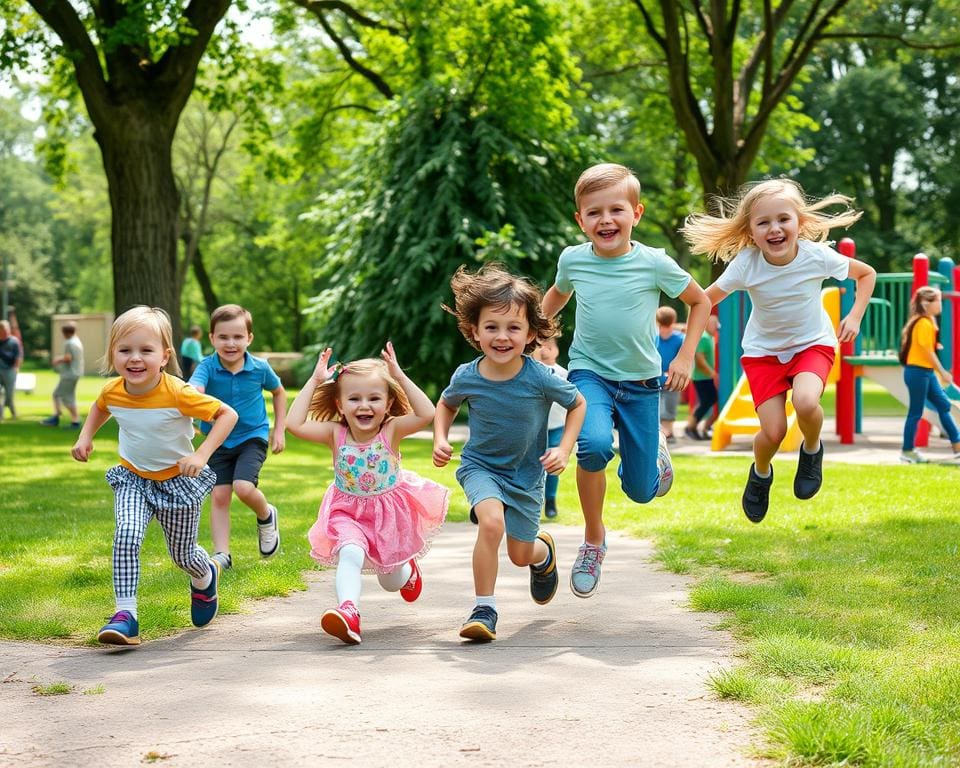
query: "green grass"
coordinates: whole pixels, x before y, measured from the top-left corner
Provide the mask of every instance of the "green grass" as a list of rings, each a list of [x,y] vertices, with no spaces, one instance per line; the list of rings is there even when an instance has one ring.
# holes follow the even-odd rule
[[[749,457],[721,456],[675,458],[676,481],[670,495],[640,508],[624,499],[610,465],[608,526],[656,541],[659,563],[696,581],[689,600],[694,610],[714,612],[737,639],[737,665],[709,680],[716,695],[752,706],[768,740],[763,754],[785,765],[941,766],[960,765],[960,506],[957,502],[958,469],[944,466],[861,466],[827,464],[825,487],[814,500],[799,503],[791,494],[792,465],[779,459],[769,516],[761,525],[748,524],[738,505]],[[46,397],[19,398],[23,419],[0,426],[5,455],[0,538],[0,637],[89,645],[112,606],[110,553],[113,525],[112,496],[102,474],[116,459],[115,434],[109,424],[97,439],[91,463],[83,466],[68,458],[73,433],[37,427],[36,420],[48,412]],[[291,438],[286,453],[268,458],[262,487],[282,508],[284,535],[283,556],[262,564],[257,556],[253,515],[238,507],[234,517],[235,576],[223,598],[225,612],[248,610],[256,598],[303,589],[302,572],[313,567],[303,540],[331,474],[329,452]],[[142,634],[149,640],[189,627],[186,579],[168,560],[158,526],[150,526],[144,551],[140,597]],[[452,471],[432,468],[428,441],[404,442],[405,466],[455,488]],[[560,480],[559,523],[579,524],[573,474]],[[467,519],[462,493],[453,493],[451,520]],[[88,402],[100,388],[98,379],[83,380],[81,400]],[[43,376],[40,391],[51,392],[54,378]]]

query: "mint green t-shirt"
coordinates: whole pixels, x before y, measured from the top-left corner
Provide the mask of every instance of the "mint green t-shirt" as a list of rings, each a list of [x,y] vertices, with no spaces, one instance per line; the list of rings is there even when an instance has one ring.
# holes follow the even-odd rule
[[[634,242],[630,252],[620,257],[606,258],[595,255],[591,242],[565,248],[559,259],[555,285],[560,292],[576,294],[576,326],[569,353],[568,370],[587,369],[606,379],[616,381],[638,381],[660,376],[661,364],[655,341],[655,316],[662,292],[673,299],[685,290],[692,277],[663,251]]]

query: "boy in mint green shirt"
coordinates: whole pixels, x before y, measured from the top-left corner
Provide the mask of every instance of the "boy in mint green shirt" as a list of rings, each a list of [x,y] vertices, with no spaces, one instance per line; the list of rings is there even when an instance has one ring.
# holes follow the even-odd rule
[[[613,457],[613,429],[617,428],[621,460],[618,472],[624,493],[639,504],[667,493],[674,477],[669,452],[659,428],[659,389],[681,391],[689,384],[697,341],[702,334],[711,305],[702,288],[662,249],[655,249],[631,240],[632,230],[643,214],[639,181],[628,168],[611,163],[592,166],[583,173],[575,186],[576,220],[590,242],[565,248],[559,259],[556,280],[543,299],[542,309],[547,318],[555,316],[576,292],[576,327],[569,353],[569,377],[587,401],[587,414],[578,441],[577,484],[585,522],[585,536],[571,573],[570,588],[577,597],[588,598],[597,590],[606,546],[602,516],[606,487],[605,467]],[[672,298],[679,297],[689,308],[686,339],[668,369],[665,382],[661,385],[661,366],[655,340],[655,316],[662,292]]]

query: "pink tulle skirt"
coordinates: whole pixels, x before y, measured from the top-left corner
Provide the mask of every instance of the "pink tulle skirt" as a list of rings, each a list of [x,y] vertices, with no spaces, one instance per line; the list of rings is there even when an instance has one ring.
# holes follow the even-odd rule
[[[339,548],[346,544],[358,544],[366,553],[364,572],[389,573],[410,560],[425,555],[446,517],[449,501],[449,489],[412,472],[401,470],[399,482],[389,490],[381,494],[364,496],[346,493],[333,484],[327,489],[320,506],[317,520],[307,534],[312,557],[324,565],[337,565]]]

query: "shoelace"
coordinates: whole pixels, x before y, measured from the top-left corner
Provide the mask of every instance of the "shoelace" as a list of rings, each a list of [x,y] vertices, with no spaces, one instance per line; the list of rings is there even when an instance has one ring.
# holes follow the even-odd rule
[[[598,564],[600,549],[595,547],[589,548],[582,548],[574,567],[573,571],[584,572],[594,575]]]

